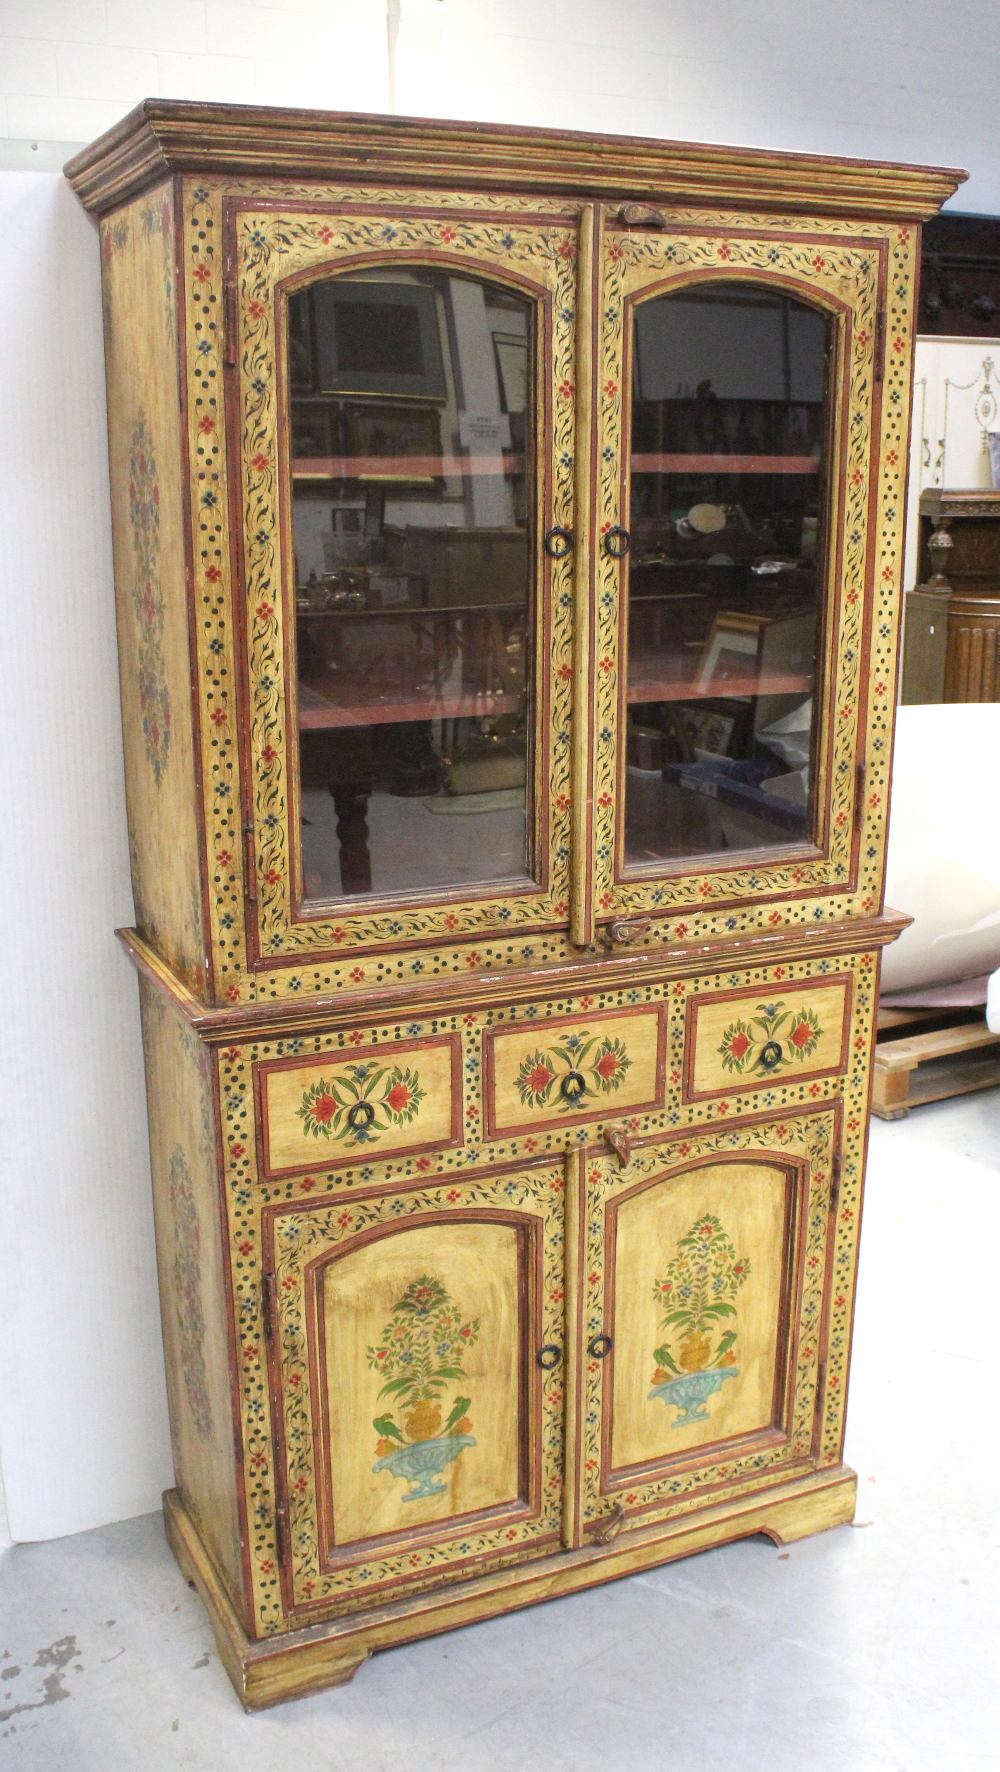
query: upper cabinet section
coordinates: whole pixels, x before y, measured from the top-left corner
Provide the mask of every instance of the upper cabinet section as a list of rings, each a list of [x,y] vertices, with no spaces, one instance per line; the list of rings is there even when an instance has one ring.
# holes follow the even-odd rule
[[[879,913],[892,733],[918,225],[953,191],[956,175],[934,170],[582,135],[150,101],[67,169],[84,202],[102,213],[105,300],[135,430],[142,416],[161,469],[167,434],[153,396],[179,383],[183,525],[157,531],[187,564],[189,660],[165,654],[162,686],[139,659],[139,696],[191,716],[202,893],[168,843],[163,788],[129,781],[135,855],[171,873],[164,918],[143,920],[148,944],[169,963],[182,913],[203,943],[206,998],[247,1002],[529,969],[621,947],[724,941]],[[157,225],[163,245],[163,285],[136,281],[123,242]],[[126,556],[118,574],[120,605],[146,607]],[[144,354],[158,336],[166,367],[154,389]]]

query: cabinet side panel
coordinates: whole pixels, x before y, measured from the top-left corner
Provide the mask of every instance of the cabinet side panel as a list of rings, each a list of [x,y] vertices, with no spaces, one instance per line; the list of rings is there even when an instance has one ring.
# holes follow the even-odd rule
[[[137,925],[141,933],[192,987],[203,992],[205,981],[184,539],[182,434],[178,390],[174,208],[173,187],[167,183],[101,223],[101,235],[115,579],[130,850]]]
[[[140,992],[146,1069],[160,1300],[172,1442],[177,1486],[238,1606],[243,1596],[242,1557],[227,1332],[226,1286],[218,1196],[214,1108],[209,1055],[164,997],[143,981]]]

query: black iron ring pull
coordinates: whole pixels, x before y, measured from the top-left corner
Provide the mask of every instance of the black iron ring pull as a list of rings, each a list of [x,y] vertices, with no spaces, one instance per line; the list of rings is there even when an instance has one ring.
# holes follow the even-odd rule
[[[571,551],[574,545],[574,539],[572,531],[565,527],[555,526],[547,531],[544,537],[543,544],[545,551],[551,558],[560,559],[565,558]]]
[[[551,1370],[558,1366],[562,1358],[562,1349],[553,1344],[545,1344],[538,1351],[536,1355],[536,1363],[544,1370]]]
[[[588,1344],[588,1352],[593,1358],[601,1360],[607,1357],[613,1346],[612,1338],[603,1334],[593,1336]]]
[[[613,558],[622,558],[628,553],[631,545],[631,538],[627,530],[619,526],[615,526],[608,529],[603,535],[603,545],[605,553]]]

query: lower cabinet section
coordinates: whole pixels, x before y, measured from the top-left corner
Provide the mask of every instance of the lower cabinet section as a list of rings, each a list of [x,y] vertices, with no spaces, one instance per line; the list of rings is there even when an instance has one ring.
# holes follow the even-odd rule
[[[550,1597],[757,1531],[783,1541],[851,1517],[854,1480],[841,1464],[876,972],[868,953],[639,984],[567,1010],[568,997],[425,1014],[422,1020],[312,1028],[281,1015],[206,1047],[150,999],[145,1010],[149,1062],[161,1080],[153,1124],[161,1252],[187,1251],[181,1279],[166,1271],[167,1331],[184,1320],[172,1403],[179,1489],[167,1513],[174,1546],[205,1591],[228,1665],[247,1704],[262,1704],[344,1678],[370,1650]],[[178,1148],[188,1151],[192,1217],[175,1182]],[[198,1126],[184,1122],[179,1103],[200,1100]],[[227,1380],[238,1434],[230,1452]]]

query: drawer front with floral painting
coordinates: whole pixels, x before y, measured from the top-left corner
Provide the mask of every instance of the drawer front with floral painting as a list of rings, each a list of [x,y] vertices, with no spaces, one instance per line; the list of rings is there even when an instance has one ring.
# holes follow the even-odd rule
[[[367,1046],[305,1061],[295,1058],[261,1064],[256,1071],[264,1173],[273,1177],[291,1173],[317,1163],[329,1168],[352,1164],[365,1158],[444,1150],[462,1143],[461,1041],[455,1033],[386,1047]]]
[[[489,1029],[484,1036],[484,1080],[487,1133],[491,1136],[509,1136],[552,1127],[662,1108],[664,1099],[666,1012],[664,1004],[651,1004],[648,1008],[551,1019],[531,1025]]]
[[[848,974],[778,987],[754,985],[732,992],[694,993],[686,1003],[683,1078],[684,1100],[695,1102],[761,1089],[770,1089],[779,1084],[839,1076],[847,1067],[853,1001],[852,976]]]

